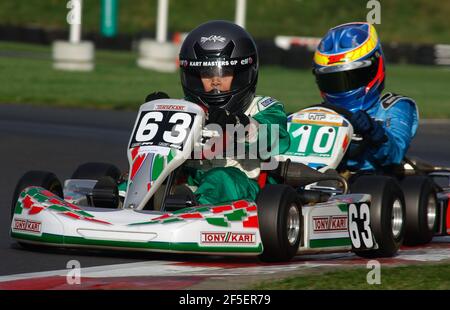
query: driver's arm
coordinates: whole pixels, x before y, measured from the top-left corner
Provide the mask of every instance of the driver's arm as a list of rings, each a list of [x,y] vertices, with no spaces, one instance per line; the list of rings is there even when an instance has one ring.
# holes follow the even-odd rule
[[[406,100],[405,100],[397,103],[388,110],[386,112],[386,117],[382,125],[385,131],[386,141],[377,147],[370,147],[369,151],[376,162],[382,166],[400,163],[404,157],[407,150],[414,135],[413,128],[417,115],[415,104]]]
[[[278,134],[277,149],[272,150],[271,155],[275,155],[284,153],[289,147],[290,141],[289,134],[287,131],[287,116],[282,103],[277,101],[252,116],[252,121],[256,122],[258,127],[257,134],[257,139],[252,143],[259,143],[259,139],[268,139],[267,144],[273,145],[274,142],[270,141],[272,136],[272,129],[271,125],[278,125]],[[266,125],[268,126],[259,126],[262,124]],[[261,147],[265,143],[259,144]],[[264,155],[259,152],[258,151],[259,155]],[[266,159],[265,157],[260,159]]]

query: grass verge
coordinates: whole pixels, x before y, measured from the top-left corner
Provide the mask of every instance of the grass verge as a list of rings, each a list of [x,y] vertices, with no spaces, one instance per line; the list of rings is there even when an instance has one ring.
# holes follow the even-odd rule
[[[367,8],[368,1],[343,0],[338,1],[332,0],[276,0],[252,0],[247,3],[246,28],[257,38],[269,38],[279,35],[323,36],[328,29],[342,23],[366,20],[370,9]],[[450,14],[450,1],[412,0],[381,1],[381,24],[376,26],[383,41],[429,42],[449,43],[448,18]],[[23,25],[62,29],[68,29],[66,18],[68,12],[66,5],[68,1],[56,0],[45,0],[7,1],[0,1],[0,20],[2,24]],[[168,26],[170,31],[188,32],[201,23],[214,19],[234,20],[236,1],[211,1],[183,0],[181,1],[170,1]],[[134,33],[144,31],[155,33],[157,4],[157,0],[133,0],[131,1],[119,1],[118,32],[123,33]],[[83,5],[83,31],[98,32],[100,27],[100,0],[84,0]]]
[[[52,69],[51,52],[50,47],[4,42],[0,42],[0,103],[19,103],[111,109],[135,109],[140,105],[147,94],[154,91],[164,91],[174,98],[182,98],[182,92],[178,73],[168,74],[140,69],[136,65],[136,55],[131,52],[115,52],[98,50],[96,54],[96,69],[91,73],[57,71]],[[450,70],[446,68],[406,65],[388,65],[386,82],[387,90],[406,95],[415,99],[419,106],[422,118],[450,118],[450,96],[447,90],[450,79]],[[260,71],[257,93],[274,97],[284,102],[288,111],[295,111],[305,106],[320,103],[320,96],[310,70],[292,70],[280,67],[263,66]]]
[[[273,290],[323,289],[364,289],[377,290],[381,289],[390,290],[404,290],[408,289],[423,290],[446,290],[450,289],[450,263],[433,265],[419,265],[396,267],[382,267],[380,277],[381,283],[369,285],[367,282],[368,273],[372,269],[360,268],[354,268],[325,273],[318,275],[309,275],[293,277],[278,281],[266,281],[252,287],[251,289],[262,290],[268,289]]]

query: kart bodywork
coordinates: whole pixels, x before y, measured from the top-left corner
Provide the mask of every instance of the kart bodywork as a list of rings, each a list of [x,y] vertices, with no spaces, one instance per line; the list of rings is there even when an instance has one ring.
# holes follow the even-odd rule
[[[22,192],[14,213],[11,236],[21,242],[69,247],[81,247],[166,252],[183,252],[213,254],[254,255],[261,254],[263,250],[259,229],[257,207],[255,203],[242,200],[219,206],[206,206],[186,208],[172,212],[140,211],[129,209],[108,210],[97,208],[76,206],[39,187],[30,187]],[[328,202],[302,208],[304,222],[302,238],[299,253],[306,251],[343,250],[351,250],[351,242],[348,231],[348,205],[368,202],[369,195],[348,195],[334,198]]]
[[[191,206],[169,211],[165,210],[164,201],[167,197],[167,190],[161,207],[150,210],[145,209],[157,192],[167,185],[173,176],[173,172],[184,163],[205,135],[203,110],[196,105],[182,100],[160,99],[143,104],[139,111],[128,148],[128,156],[130,167],[123,200],[118,208],[97,208],[89,201],[98,180],[65,180],[62,197],[40,186],[29,186],[20,191],[12,213],[11,236],[22,244],[34,244],[63,247],[79,247],[141,251],[242,255],[262,255],[269,246],[268,231],[286,233],[286,218],[281,220],[271,226],[261,219],[268,211],[262,212],[262,202],[241,200],[218,205]],[[316,182],[324,179],[322,171],[336,168],[342,159],[353,136],[353,128],[346,118],[331,110],[317,107],[303,110],[290,116],[288,125],[291,136],[291,147],[285,154],[275,157],[281,163],[289,162],[299,164],[290,168],[287,174],[295,172],[294,183],[305,177],[309,181],[301,186],[292,186],[292,188],[313,186],[327,193],[327,198],[319,201],[307,201],[302,203],[294,236],[295,254],[329,251],[374,251],[382,245],[372,232],[371,215],[371,196],[367,194],[348,194],[346,189],[320,186]],[[440,194],[441,211],[440,215],[441,233],[448,233],[449,217],[446,213],[449,191]],[[318,172],[311,179],[310,168]],[[281,259],[288,259],[293,255],[286,255]]]

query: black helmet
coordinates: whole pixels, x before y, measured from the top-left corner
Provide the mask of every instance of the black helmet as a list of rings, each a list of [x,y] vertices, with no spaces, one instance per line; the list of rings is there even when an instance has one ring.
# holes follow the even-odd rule
[[[254,98],[258,74],[258,58],[255,42],[248,32],[236,24],[226,21],[210,21],[199,26],[189,33],[182,45],[179,57],[180,61],[181,82],[185,96],[191,100],[202,103],[209,108],[215,107],[225,109],[231,113],[244,112]],[[207,93],[204,88],[201,77],[208,76],[233,76],[230,91],[220,91],[214,90]]]

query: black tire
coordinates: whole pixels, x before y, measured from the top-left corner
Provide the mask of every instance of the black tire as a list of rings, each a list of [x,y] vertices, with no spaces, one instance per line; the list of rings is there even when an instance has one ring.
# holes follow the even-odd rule
[[[257,198],[256,202],[258,210],[259,228],[263,246],[263,253],[258,257],[263,261],[288,261],[297,253],[301,239],[302,232],[301,207],[301,203],[298,194],[291,186],[281,185],[267,185],[262,189]],[[293,207],[294,212],[298,212],[298,231],[293,234],[294,239],[289,242],[288,235],[288,220],[289,210]]]
[[[85,179],[96,180],[99,182],[94,186],[92,202],[95,207],[116,209],[119,205],[120,198],[118,192],[118,182],[122,172],[113,164],[96,162],[89,162],[80,165],[74,172],[71,178],[74,179]]]
[[[404,244],[410,246],[424,244],[428,243],[432,240],[436,227],[438,207],[435,187],[432,180],[426,176],[407,176],[400,182],[404,193],[406,206],[405,219],[405,233]],[[429,219],[431,223],[427,223]]]
[[[379,249],[360,251],[354,251],[357,255],[365,258],[386,257],[391,257],[395,255],[403,241],[405,229],[405,207],[404,196],[399,184],[395,179],[390,177],[377,175],[360,176],[350,187],[352,193],[357,193],[370,194],[372,198],[370,207],[371,227],[373,233]],[[393,216],[394,204],[397,200],[401,205],[397,204],[398,218],[401,222],[395,234],[394,235],[392,220]]]
[[[117,181],[112,178],[113,177],[107,176],[103,176],[105,177],[101,177],[95,185],[92,192],[92,202],[95,207],[100,208],[116,209],[119,207],[120,199],[118,190]]]
[[[88,162],[79,166],[72,175],[71,179],[87,179],[98,180],[106,176],[110,177],[116,181],[118,181],[121,175],[121,171],[114,165],[107,163]]]
[[[37,186],[42,187],[46,189],[60,197],[63,198],[63,189],[61,183],[56,176],[56,175],[50,172],[42,171],[28,171],[20,178],[15,188],[12,200],[10,217],[12,218],[15,208],[18,199],[21,192],[26,188],[30,186]]]
[[[190,200],[193,206],[195,206],[199,205],[197,198],[191,188],[184,184],[185,185],[177,185],[173,187],[172,194],[175,195],[180,195],[185,196],[187,200]]]

